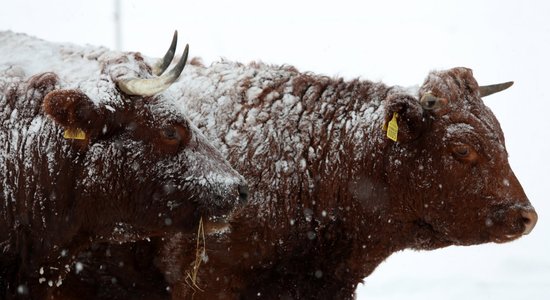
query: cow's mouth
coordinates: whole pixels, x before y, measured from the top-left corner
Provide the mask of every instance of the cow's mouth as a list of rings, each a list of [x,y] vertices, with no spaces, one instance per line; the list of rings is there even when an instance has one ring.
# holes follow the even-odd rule
[[[510,242],[519,238],[524,234],[521,233],[517,233],[519,234],[507,234],[501,237],[494,237],[492,240],[492,242],[501,244],[504,243]]]
[[[512,241],[530,233],[533,229],[537,223],[538,217],[536,213],[532,208],[514,207],[513,214],[508,213],[508,218],[505,218],[505,224],[507,223],[512,226],[508,227],[506,232],[499,233],[494,235],[492,241],[496,243],[504,243]],[[517,209],[519,208],[519,212]]]

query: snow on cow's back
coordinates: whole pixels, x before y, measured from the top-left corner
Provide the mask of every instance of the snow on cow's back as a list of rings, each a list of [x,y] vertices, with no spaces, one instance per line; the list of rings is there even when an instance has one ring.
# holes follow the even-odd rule
[[[25,73],[19,72],[19,76],[24,74],[28,77],[37,74],[45,72],[53,72],[57,74],[62,81],[74,84],[71,88],[75,88],[86,85],[89,81],[93,81],[97,82],[100,71],[100,62],[106,58],[122,54],[120,53],[111,51],[106,48],[89,46],[83,47],[71,44],[58,44],[49,42],[24,34],[7,31],[0,31],[0,71],[6,72],[5,70],[16,68]]]
[[[315,179],[311,172],[311,163],[322,160],[327,169],[335,167],[341,159],[339,148],[344,147],[342,142],[350,136],[357,148],[367,148],[366,143],[373,143],[375,139],[365,139],[363,131],[378,131],[383,117],[384,105],[376,90],[380,89],[382,95],[387,88],[383,85],[364,83],[357,80],[347,87],[338,79],[306,73],[300,73],[292,66],[276,66],[259,63],[243,64],[226,61],[216,62],[206,68],[195,59],[174,86],[180,97],[180,101],[189,113],[190,118],[252,184],[269,185],[272,191],[286,191],[284,180],[291,180],[291,174],[299,174],[307,184],[307,189],[314,189]],[[329,147],[335,156],[323,157]],[[362,152],[354,151],[355,159],[359,160]],[[263,196],[258,196],[253,201],[262,201]],[[366,97],[354,97],[353,94],[364,94]],[[266,191],[256,187],[252,192]],[[371,96],[371,101],[367,101],[367,94]],[[350,132],[348,137],[342,132]]]
[[[95,104],[121,101],[120,93],[116,88],[115,76],[143,76],[145,64],[137,59],[136,56],[125,52],[113,51],[107,48],[89,45],[83,46],[67,43],[54,43],[24,34],[7,31],[0,31],[0,81],[0,86],[7,78],[14,77],[24,79],[40,73],[51,72],[56,74],[63,88],[82,90]],[[151,58],[143,57],[137,53],[139,58],[147,62],[154,62]]]

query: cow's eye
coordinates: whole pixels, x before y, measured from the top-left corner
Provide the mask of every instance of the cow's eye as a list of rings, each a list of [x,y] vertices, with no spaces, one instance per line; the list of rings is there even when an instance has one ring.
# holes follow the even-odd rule
[[[472,162],[476,161],[478,159],[478,155],[476,151],[470,145],[464,144],[457,144],[452,147],[452,151],[455,157],[460,160]]]
[[[167,127],[163,129],[162,129],[161,133],[163,138],[169,140],[179,140],[180,138],[179,134],[176,128],[174,127]]]
[[[159,132],[160,139],[161,144],[159,146],[163,149],[162,152],[171,152],[176,151],[182,147],[185,147],[189,142],[191,138],[191,132],[188,127],[184,124],[175,124],[162,128]]]
[[[469,147],[464,145],[465,146],[455,146],[454,148],[454,152],[457,156],[462,157],[467,157],[470,153],[470,149]]]

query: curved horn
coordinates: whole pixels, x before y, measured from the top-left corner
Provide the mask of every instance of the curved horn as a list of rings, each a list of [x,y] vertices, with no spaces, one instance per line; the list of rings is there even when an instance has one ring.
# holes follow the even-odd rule
[[[177,80],[184,68],[187,60],[188,54],[189,45],[186,45],[185,49],[180,60],[179,61],[176,66],[167,73],[159,77],[148,79],[140,79],[134,78],[132,79],[122,80],[118,82],[118,87],[125,93],[129,95],[152,96],[168,88],[171,84]]]
[[[160,76],[168,67],[172,61],[175,54],[175,52],[177,45],[178,31],[177,33],[177,29],[174,33],[172,41],[170,46],[168,50],[162,59],[159,60],[153,67],[153,74],[157,76]]]
[[[508,88],[513,85],[514,81],[510,81],[510,82],[501,83],[492,85],[482,86],[479,87],[480,97],[484,97],[504,90]]]

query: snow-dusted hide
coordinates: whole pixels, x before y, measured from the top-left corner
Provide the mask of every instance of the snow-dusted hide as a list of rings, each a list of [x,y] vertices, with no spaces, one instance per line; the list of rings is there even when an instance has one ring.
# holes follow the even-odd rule
[[[64,273],[75,268],[74,257],[80,251],[99,241],[114,243],[133,241],[179,232],[195,232],[201,217],[206,220],[223,218],[233,208],[245,200],[246,188],[244,180],[189,121],[179,103],[182,99],[169,91],[149,96],[130,96],[119,91],[119,83],[133,77],[140,78],[152,77],[149,65],[139,53],[117,53],[103,48],[81,47],[48,43],[28,36],[9,32],[0,33],[0,298],[27,297],[38,300],[45,286],[61,285]]]
[[[264,299],[351,299],[358,284],[392,253],[405,248],[432,249],[448,246],[510,241],[530,232],[538,218],[508,163],[503,133],[497,120],[479,96],[489,94],[491,87],[479,87],[469,68],[459,68],[431,73],[417,91],[410,91],[367,81],[347,81],[300,73],[291,68],[219,63],[209,67],[193,66],[180,82],[182,103],[195,123],[223,152],[232,164],[249,180],[252,202],[234,218],[230,234],[213,236],[206,240],[209,260],[200,266],[195,284],[191,285],[183,278],[167,277],[178,285],[173,291],[183,300],[194,293],[205,299],[254,299],[259,295]],[[191,243],[182,247],[176,242],[166,245],[166,262],[181,254],[181,270],[169,274],[187,274],[195,258]],[[386,131],[395,115],[398,127],[397,142],[388,138]]]
[[[213,231],[203,240],[201,235],[190,237],[178,234],[162,245],[161,241],[151,247],[161,247],[162,274],[151,280],[154,269],[153,264],[137,259],[143,251],[136,245],[109,246],[110,257],[104,257],[105,247],[82,256],[89,267],[85,277],[71,276],[71,285],[64,286],[67,293],[85,289],[99,298],[114,299],[116,294],[138,298],[148,291],[161,290],[165,285],[162,276],[170,283],[173,299],[352,299],[357,285],[393,252],[408,248],[428,250],[454,245],[470,245],[490,242],[501,243],[516,239],[533,230],[537,216],[509,165],[502,131],[497,120],[481,98],[510,85],[479,87],[469,68],[458,68],[430,73],[420,88],[409,90],[361,80],[346,81],[297,71],[293,68],[252,64],[248,66],[222,61],[207,67],[194,62],[175,86],[182,104],[194,122],[248,181],[250,186],[250,202],[233,216],[227,231]],[[98,272],[99,267],[110,261],[123,262],[121,266],[111,266]],[[147,281],[139,278],[140,271],[148,274]],[[125,281],[111,279],[125,277]]]

